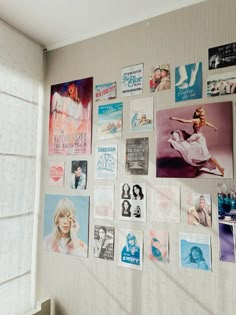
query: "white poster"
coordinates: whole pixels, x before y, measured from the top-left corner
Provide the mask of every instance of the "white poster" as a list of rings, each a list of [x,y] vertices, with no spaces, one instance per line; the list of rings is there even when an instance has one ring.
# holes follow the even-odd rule
[[[149,97],[145,98],[134,100],[130,102],[130,130],[131,132],[135,132],[152,131],[153,129],[153,97]]]
[[[96,148],[96,169],[95,178],[98,179],[116,179],[117,177],[117,144],[113,144],[115,145],[97,145]]]
[[[114,214],[114,186],[108,186],[100,185],[94,187],[94,217],[100,219],[104,219],[113,220]]]
[[[142,94],[143,92],[143,71],[144,65],[142,64],[137,64],[139,65],[135,65],[122,68],[121,87],[121,96],[126,96]]]

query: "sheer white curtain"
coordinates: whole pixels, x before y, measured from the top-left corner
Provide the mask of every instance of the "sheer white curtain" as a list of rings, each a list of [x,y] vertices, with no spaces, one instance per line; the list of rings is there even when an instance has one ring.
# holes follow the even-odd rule
[[[39,92],[42,82],[43,64],[42,49],[37,45],[4,23],[0,21],[0,44],[1,48],[0,61],[0,229],[1,233],[0,248],[0,313],[6,315],[22,315],[29,311],[32,306],[32,242],[34,233],[33,228],[35,213],[36,170],[38,158],[37,153],[38,114],[39,104]]]

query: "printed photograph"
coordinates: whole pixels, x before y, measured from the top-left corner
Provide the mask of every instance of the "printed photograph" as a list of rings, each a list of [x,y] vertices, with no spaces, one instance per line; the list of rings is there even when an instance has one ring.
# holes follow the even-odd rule
[[[84,161],[78,160],[80,161],[72,161],[71,166],[71,188],[74,189],[86,189],[87,185],[87,161],[82,160]]]
[[[99,225],[95,225],[94,228],[94,257],[107,260],[114,260],[114,243],[115,231],[114,227],[105,226]]]
[[[168,232],[166,231],[161,231],[157,232],[153,230],[150,230],[149,237],[149,256],[151,260],[157,262],[161,262],[165,263],[169,262],[169,249],[168,242],[169,244],[168,236]]]
[[[147,97],[149,98],[144,98],[131,101],[130,104],[130,131],[133,132],[139,132],[152,131],[153,129],[153,97]]]
[[[64,162],[49,162],[49,177],[48,184],[51,186],[59,186],[63,187],[64,183]]]
[[[45,249],[53,252],[78,256],[87,257],[88,249],[88,236],[89,214],[89,197],[87,196],[52,195],[46,193],[45,197],[44,212],[44,219],[43,242]]]
[[[123,104],[121,101],[120,103],[116,103],[98,106],[98,111],[97,132],[97,139],[104,139],[121,138],[122,132],[123,108]]]
[[[170,65],[168,64],[161,64],[163,65],[158,65],[154,67],[151,68],[151,72],[149,82],[150,88],[150,92],[157,92],[170,89],[171,88],[170,69]]]
[[[64,83],[51,86],[50,112],[49,119],[49,155],[87,154],[91,154],[91,118],[92,110],[93,88],[93,77]]]
[[[175,70],[175,101],[178,102],[202,98],[202,65],[201,61],[196,63],[190,64],[176,67]]]
[[[207,79],[207,96],[210,97],[220,96],[234,94],[236,93],[236,71],[232,72],[230,72],[212,75],[209,75]]]
[[[157,111],[156,116],[156,177],[197,178],[215,178],[219,177],[229,178],[233,178],[233,137],[232,114],[232,102],[221,102],[215,103],[189,106]]]
[[[219,255],[221,261],[230,262],[236,263],[236,183],[222,183],[218,185],[218,212],[219,234],[219,241],[220,251]]]
[[[210,194],[205,194],[191,193],[187,201],[188,208],[187,211],[187,220],[188,224],[196,226],[212,227],[212,213],[211,198]]]
[[[117,87],[116,86],[116,82],[110,82],[112,83],[108,83],[97,85],[95,87],[95,101],[104,101],[114,99],[116,98]]]
[[[136,64],[138,65],[134,65],[122,68],[121,79],[121,96],[128,96],[142,94],[143,92],[143,72],[144,64]]]
[[[114,216],[114,186],[108,186],[100,185],[94,187],[94,217],[100,219],[102,219],[113,220]]]
[[[119,265],[123,267],[130,268],[138,270],[142,270],[143,250],[143,232],[141,231],[130,230],[120,229],[119,234]]]
[[[187,268],[204,270],[205,271],[211,271],[211,250],[210,237],[209,235],[201,234],[179,233],[180,251],[180,266]]]
[[[208,49],[208,60],[209,70],[227,67],[236,65],[236,43],[234,42],[235,43],[231,43]]]

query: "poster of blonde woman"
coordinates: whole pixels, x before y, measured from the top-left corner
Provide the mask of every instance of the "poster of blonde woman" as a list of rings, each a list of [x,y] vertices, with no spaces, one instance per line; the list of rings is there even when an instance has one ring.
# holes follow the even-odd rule
[[[44,218],[44,226],[43,237],[44,249],[57,253],[72,255],[77,256],[87,257],[88,247],[88,231],[89,209],[89,197],[85,196],[53,195],[47,194],[45,195]]]
[[[92,109],[93,87],[93,77],[54,85],[51,86],[50,114],[49,117],[49,155],[55,155],[80,154],[89,154],[91,151],[91,117]]]

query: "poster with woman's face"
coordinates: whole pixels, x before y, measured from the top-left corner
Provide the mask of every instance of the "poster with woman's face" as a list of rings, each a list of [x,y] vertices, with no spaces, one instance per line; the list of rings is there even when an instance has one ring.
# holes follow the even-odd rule
[[[140,270],[142,270],[143,240],[143,231],[133,230],[120,229],[119,234],[119,265],[124,267],[129,268]]]
[[[94,252],[94,257],[107,260],[114,260],[114,245],[115,231],[114,227],[101,225],[95,225],[94,228],[94,248],[93,246]]]
[[[180,258],[180,266],[188,268],[197,269],[208,271],[211,271],[211,255],[210,236],[205,234],[197,234],[183,233],[179,233]]]
[[[135,221],[146,222],[146,185],[142,183],[136,183],[124,182],[120,184],[119,200],[120,204],[120,220]]]
[[[197,226],[211,227],[212,223],[212,215],[211,198],[210,194],[191,193],[187,201],[187,220],[188,224],[192,225]]]
[[[176,178],[233,178],[233,135],[232,112],[232,102],[220,102],[218,103],[203,104],[162,110],[156,112],[156,177]]]
[[[162,262],[167,263],[169,260],[168,238],[168,232],[166,231],[158,231],[150,230],[149,237],[149,256],[152,261],[158,262]]]
[[[45,194],[44,213],[44,219],[43,242],[45,249],[53,252],[78,256],[87,257],[88,249],[88,234],[89,212],[89,196],[58,195]]]

